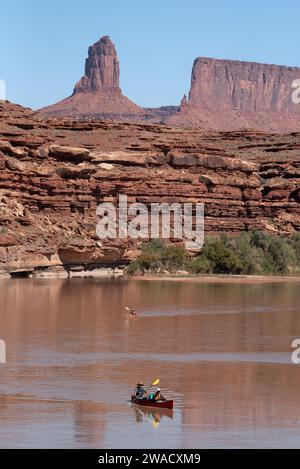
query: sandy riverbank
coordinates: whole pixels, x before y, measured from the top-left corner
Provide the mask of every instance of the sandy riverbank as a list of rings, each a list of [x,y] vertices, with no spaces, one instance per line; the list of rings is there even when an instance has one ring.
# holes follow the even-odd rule
[[[131,277],[132,279],[146,281],[161,281],[188,282],[211,283],[243,283],[247,284],[270,283],[295,282],[300,282],[300,276],[267,276],[251,275],[247,276],[243,275],[206,275],[200,276],[158,275],[145,275],[143,276],[135,276]]]

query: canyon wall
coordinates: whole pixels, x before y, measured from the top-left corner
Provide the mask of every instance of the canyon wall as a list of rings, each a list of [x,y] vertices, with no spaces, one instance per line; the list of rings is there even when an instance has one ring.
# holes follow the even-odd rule
[[[281,135],[253,131],[211,132],[141,123],[101,121],[97,119],[86,122],[69,119],[44,118],[40,114],[9,103],[0,103],[0,269],[2,275],[31,274],[59,271],[64,275],[67,269],[72,275],[96,270],[101,274],[108,269],[111,273],[137,256],[142,240],[123,239],[101,240],[96,235],[96,208],[100,202],[111,202],[117,205],[119,194],[127,194],[129,202],[141,202],[149,206],[152,202],[183,203],[205,203],[205,231],[212,235],[224,232],[234,234],[246,230],[265,230],[272,233],[289,234],[300,230],[300,133]]]

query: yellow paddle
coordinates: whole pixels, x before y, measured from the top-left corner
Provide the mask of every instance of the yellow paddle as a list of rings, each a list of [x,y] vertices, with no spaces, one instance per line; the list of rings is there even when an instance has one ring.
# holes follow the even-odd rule
[[[147,390],[153,386],[155,386],[159,384],[160,383],[160,379],[156,379],[153,383],[146,388],[146,390]]]

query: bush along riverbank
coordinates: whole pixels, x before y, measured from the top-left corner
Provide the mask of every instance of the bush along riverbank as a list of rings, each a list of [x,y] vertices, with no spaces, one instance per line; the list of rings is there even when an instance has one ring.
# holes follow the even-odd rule
[[[143,245],[140,256],[128,266],[126,270],[128,275],[138,275],[146,273],[171,273],[186,272],[190,274],[217,274],[240,275],[277,275],[300,274],[300,232],[288,237],[277,236],[258,231],[245,232],[237,236],[220,235],[219,237],[213,237],[207,236],[201,252],[192,258],[185,249],[172,244],[168,244],[161,240],[153,240]]]

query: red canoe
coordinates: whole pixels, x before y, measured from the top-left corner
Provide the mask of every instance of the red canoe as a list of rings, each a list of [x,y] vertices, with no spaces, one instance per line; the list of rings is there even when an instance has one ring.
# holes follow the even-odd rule
[[[173,400],[168,400],[156,401],[152,401],[146,398],[140,399],[139,399],[132,395],[131,398],[131,402],[137,405],[146,407],[159,408],[173,409]]]

